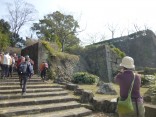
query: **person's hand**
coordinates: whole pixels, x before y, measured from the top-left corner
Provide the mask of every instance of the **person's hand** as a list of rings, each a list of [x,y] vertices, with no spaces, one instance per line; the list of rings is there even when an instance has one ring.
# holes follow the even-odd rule
[[[124,69],[120,69],[120,72],[124,72]]]

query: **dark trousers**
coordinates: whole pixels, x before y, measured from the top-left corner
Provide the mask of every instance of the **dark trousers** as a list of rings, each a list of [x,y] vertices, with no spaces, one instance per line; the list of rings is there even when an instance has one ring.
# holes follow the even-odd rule
[[[22,92],[26,92],[27,85],[28,77],[27,75],[21,75],[20,83],[22,90]]]
[[[13,69],[13,65],[10,65],[9,68],[9,77],[11,75],[12,78]]]
[[[2,67],[2,77],[8,77],[9,73],[9,65],[3,64]]]
[[[41,77],[44,81],[46,77],[46,74],[47,68],[44,68],[41,72]]]

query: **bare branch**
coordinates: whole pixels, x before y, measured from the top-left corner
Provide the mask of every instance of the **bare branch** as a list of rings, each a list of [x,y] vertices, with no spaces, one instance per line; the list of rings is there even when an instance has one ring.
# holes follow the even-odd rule
[[[9,19],[12,31],[13,32],[17,34],[18,34],[18,33],[22,26],[24,26],[26,23],[34,20],[34,18],[32,17],[35,12],[36,14],[36,11],[33,6],[33,5],[30,4],[25,2],[22,0],[14,0],[13,4],[8,3],[7,6],[8,11],[9,15]]]
[[[108,24],[108,28],[111,32],[112,34],[112,40],[114,37],[115,32],[117,29],[117,25],[114,26],[112,23],[112,25]]]

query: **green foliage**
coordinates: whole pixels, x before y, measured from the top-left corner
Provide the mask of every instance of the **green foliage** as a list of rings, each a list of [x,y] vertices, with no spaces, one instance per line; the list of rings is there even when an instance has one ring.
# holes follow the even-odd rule
[[[48,50],[51,55],[52,56],[56,56],[56,54],[55,50],[51,47],[49,42],[45,41],[41,41],[41,42],[46,49]]]
[[[156,68],[152,68],[146,67],[144,69],[144,74],[148,74],[153,75],[156,73]]]
[[[112,48],[113,52],[114,52],[121,58],[123,58],[125,55],[124,51],[123,53],[119,48],[114,48],[116,47]]]
[[[10,41],[8,35],[6,34],[2,34],[0,31],[0,51],[5,51],[8,47],[10,45]]]
[[[76,36],[77,31],[76,31],[79,27],[78,22],[74,20],[73,16],[69,15],[65,15],[61,13],[58,11],[51,13],[43,17],[45,18],[41,20],[39,20],[39,23],[34,23],[32,30],[34,30],[36,31],[39,38],[45,37],[45,40],[51,42],[56,42],[60,48],[61,45],[62,51],[64,51],[64,48],[67,47],[79,44],[79,40],[80,41]]]
[[[141,77],[141,85],[144,85],[150,82],[149,81],[147,78],[147,76],[146,78],[143,74]]]
[[[8,22],[7,22],[2,19],[0,21],[0,32],[4,34],[9,34],[10,33],[9,29],[10,31],[10,26]]]
[[[91,74],[90,74],[86,72],[78,72],[73,75],[73,79],[72,82],[78,84],[92,84],[96,82],[99,78],[98,76]]]
[[[10,37],[10,30],[9,32],[10,28],[10,26],[7,21],[6,23],[2,18],[0,21],[0,51],[3,51],[7,49],[10,44],[9,35]]]
[[[55,56],[55,57],[65,61],[66,60],[73,61],[73,62],[78,60],[79,59],[78,56],[69,54],[68,53],[58,52],[60,51],[55,51],[51,46],[49,42],[45,41],[41,41],[41,42],[48,51],[49,52],[51,56]]]
[[[78,45],[74,45],[74,46],[69,47],[65,49],[65,52],[71,53],[72,54],[79,55],[83,52],[84,48]]]
[[[47,75],[49,79],[54,80],[56,76],[56,74],[53,69],[48,69],[47,71]]]

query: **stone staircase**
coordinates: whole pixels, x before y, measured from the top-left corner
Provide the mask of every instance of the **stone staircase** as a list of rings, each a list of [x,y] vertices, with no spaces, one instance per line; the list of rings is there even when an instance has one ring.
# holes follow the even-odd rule
[[[61,85],[45,82],[43,82],[40,78],[35,75],[28,81],[27,86],[27,91],[26,95],[22,96],[21,93],[21,89],[19,84],[19,80],[17,74],[14,74],[12,78],[6,79],[0,79],[0,117],[91,117],[92,111],[83,107],[80,103],[78,103],[74,97],[74,96],[69,95],[68,91],[64,89]]]

